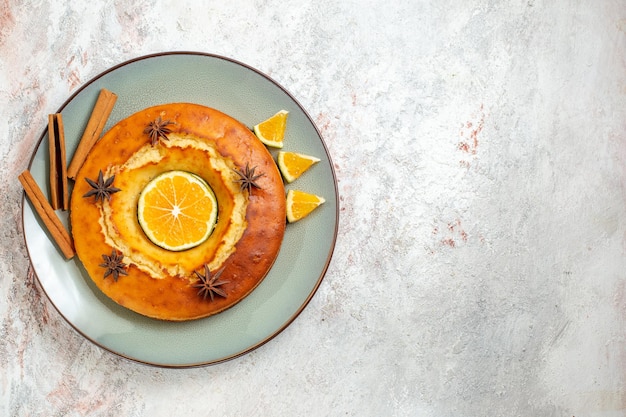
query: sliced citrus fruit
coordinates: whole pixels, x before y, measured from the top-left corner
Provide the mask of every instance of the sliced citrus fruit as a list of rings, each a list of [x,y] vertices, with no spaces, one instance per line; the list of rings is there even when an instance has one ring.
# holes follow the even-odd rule
[[[288,183],[295,181],[298,178],[314,164],[320,161],[320,159],[312,156],[299,153],[280,151],[277,157],[277,164],[283,176]]]
[[[276,148],[282,148],[288,114],[289,112],[285,110],[280,110],[274,115],[262,122],[254,126],[254,132],[261,142],[268,146]]]
[[[295,222],[309,215],[312,211],[325,202],[324,198],[316,195],[297,190],[289,190],[287,194],[287,202],[286,206],[287,212],[287,220],[291,223]]]
[[[150,241],[166,250],[179,251],[192,248],[206,241],[212,232],[217,219],[218,207],[216,198],[211,188],[203,179],[196,175],[185,171],[169,171],[158,176],[149,182],[140,194],[138,202],[138,220],[141,227]]]

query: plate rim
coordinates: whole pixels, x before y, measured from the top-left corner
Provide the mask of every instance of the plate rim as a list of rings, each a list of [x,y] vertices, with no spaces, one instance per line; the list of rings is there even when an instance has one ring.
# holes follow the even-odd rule
[[[180,364],[167,364],[138,359],[114,350],[88,336],[65,316],[49,295],[41,281],[33,265],[31,251],[25,234],[25,218],[24,211],[27,203],[25,192],[22,192],[21,205],[21,213],[22,233],[29,262],[29,267],[38,284],[39,289],[43,292],[48,301],[68,325],[86,340],[103,350],[123,359],[136,363],[159,368],[184,369],[210,366],[230,361],[245,355],[259,348],[275,338],[294,322],[310,302],[316,293],[325,277],[334,254],[338,235],[339,223],[339,201],[338,183],[334,165],[330,153],[323,137],[318,127],[308,112],[294,96],[283,86],[267,74],[239,60],[213,53],[197,51],[176,50],[159,52],[142,55],[121,62],[100,72],[81,85],[77,90],[68,97],[55,112],[60,113],[82,92],[92,84],[108,74],[128,65],[138,62],[160,57],[181,55],[194,56],[223,60],[242,67],[256,73],[270,82],[290,98],[308,119],[319,138],[328,159],[335,197],[335,224],[329,250],[319,276],[310,292],[296,311],[280,326],[270,334],[261,340],[235,353],[213,360],[203,362]],[[37,153],[47,133],[47,128],[44,128],[36,143],[29,160],[27,169],[31,169]]]

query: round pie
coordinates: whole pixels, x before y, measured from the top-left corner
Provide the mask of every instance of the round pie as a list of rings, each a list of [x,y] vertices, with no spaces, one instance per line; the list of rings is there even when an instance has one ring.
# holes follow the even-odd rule
[[[201,105],[186,103],[171,103],[144,109],[119,122],[106,133],[92,149],[76,177],[71,200],[70,215],[71,229],[77,254],[88,274],[99,289],[117,303],[142,315],[165,320],[180,321],[201,318],[218,313],[234,305],[250,293],[265,277],[277,257],[284,234],[286,221],[285,190],[280,173],[270,153],[249,128],[226,114]],[[189,173],[201,183],[209,186],[217,202],[217,219],[211,232],[200,242],[174,250],[167,249],[148,238],[138,219],[138,201],[145,188],[156,178],[178,172]]]

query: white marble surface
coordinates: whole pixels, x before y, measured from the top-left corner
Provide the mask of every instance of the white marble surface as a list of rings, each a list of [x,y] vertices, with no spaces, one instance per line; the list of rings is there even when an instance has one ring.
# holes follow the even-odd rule
[[[0,306],[0,416],[169,416],[173,415],[414,416],[500,416],[626,416],[626,4],[621,0],[407,0],[387,1],[271,0],[212,2],[175,0],[99,1],[0,1],[0,207],[1,211]],[[330,269],[316,296],[297,320],[274,340],[244,357],[212,367],[178,370],[153,368],[123,360],[85,341],[56,312],[41,291],[30,270],[21,229],[21,189],[16,176],[25,169],[48,116],[87,80],[113,65],[144,54],[173,50],[192,50],[224,55],[244,62],[270,75],[292,92],[317,122],[336,165],[341,203],[339,238]]]

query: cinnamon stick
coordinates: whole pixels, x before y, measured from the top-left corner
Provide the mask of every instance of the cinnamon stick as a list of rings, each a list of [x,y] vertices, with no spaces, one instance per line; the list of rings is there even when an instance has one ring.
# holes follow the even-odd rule
[[[35,181],[30,172],[26,170],[18,177],[28,198],[56,244],[66,258],[71,259],[75,254],[75,249],[71,237],[45,196]]]
[[[66,158],[65,142],[65,138],[62,118],[62,114],[49,114],[48,123],[49,155],[50,167],[50,173],[49,177],[50,183],[50,199],[51,205],[54,210],[62,209],[67,211],[69,204],[69,199]]]
[[[74,179],[85,160],[90,150],[100,138],[100,136],[117,99],[117,95],[106,89],[102,89],[97,100],[84,132],[68,168],[67,173],[68,177]]]

